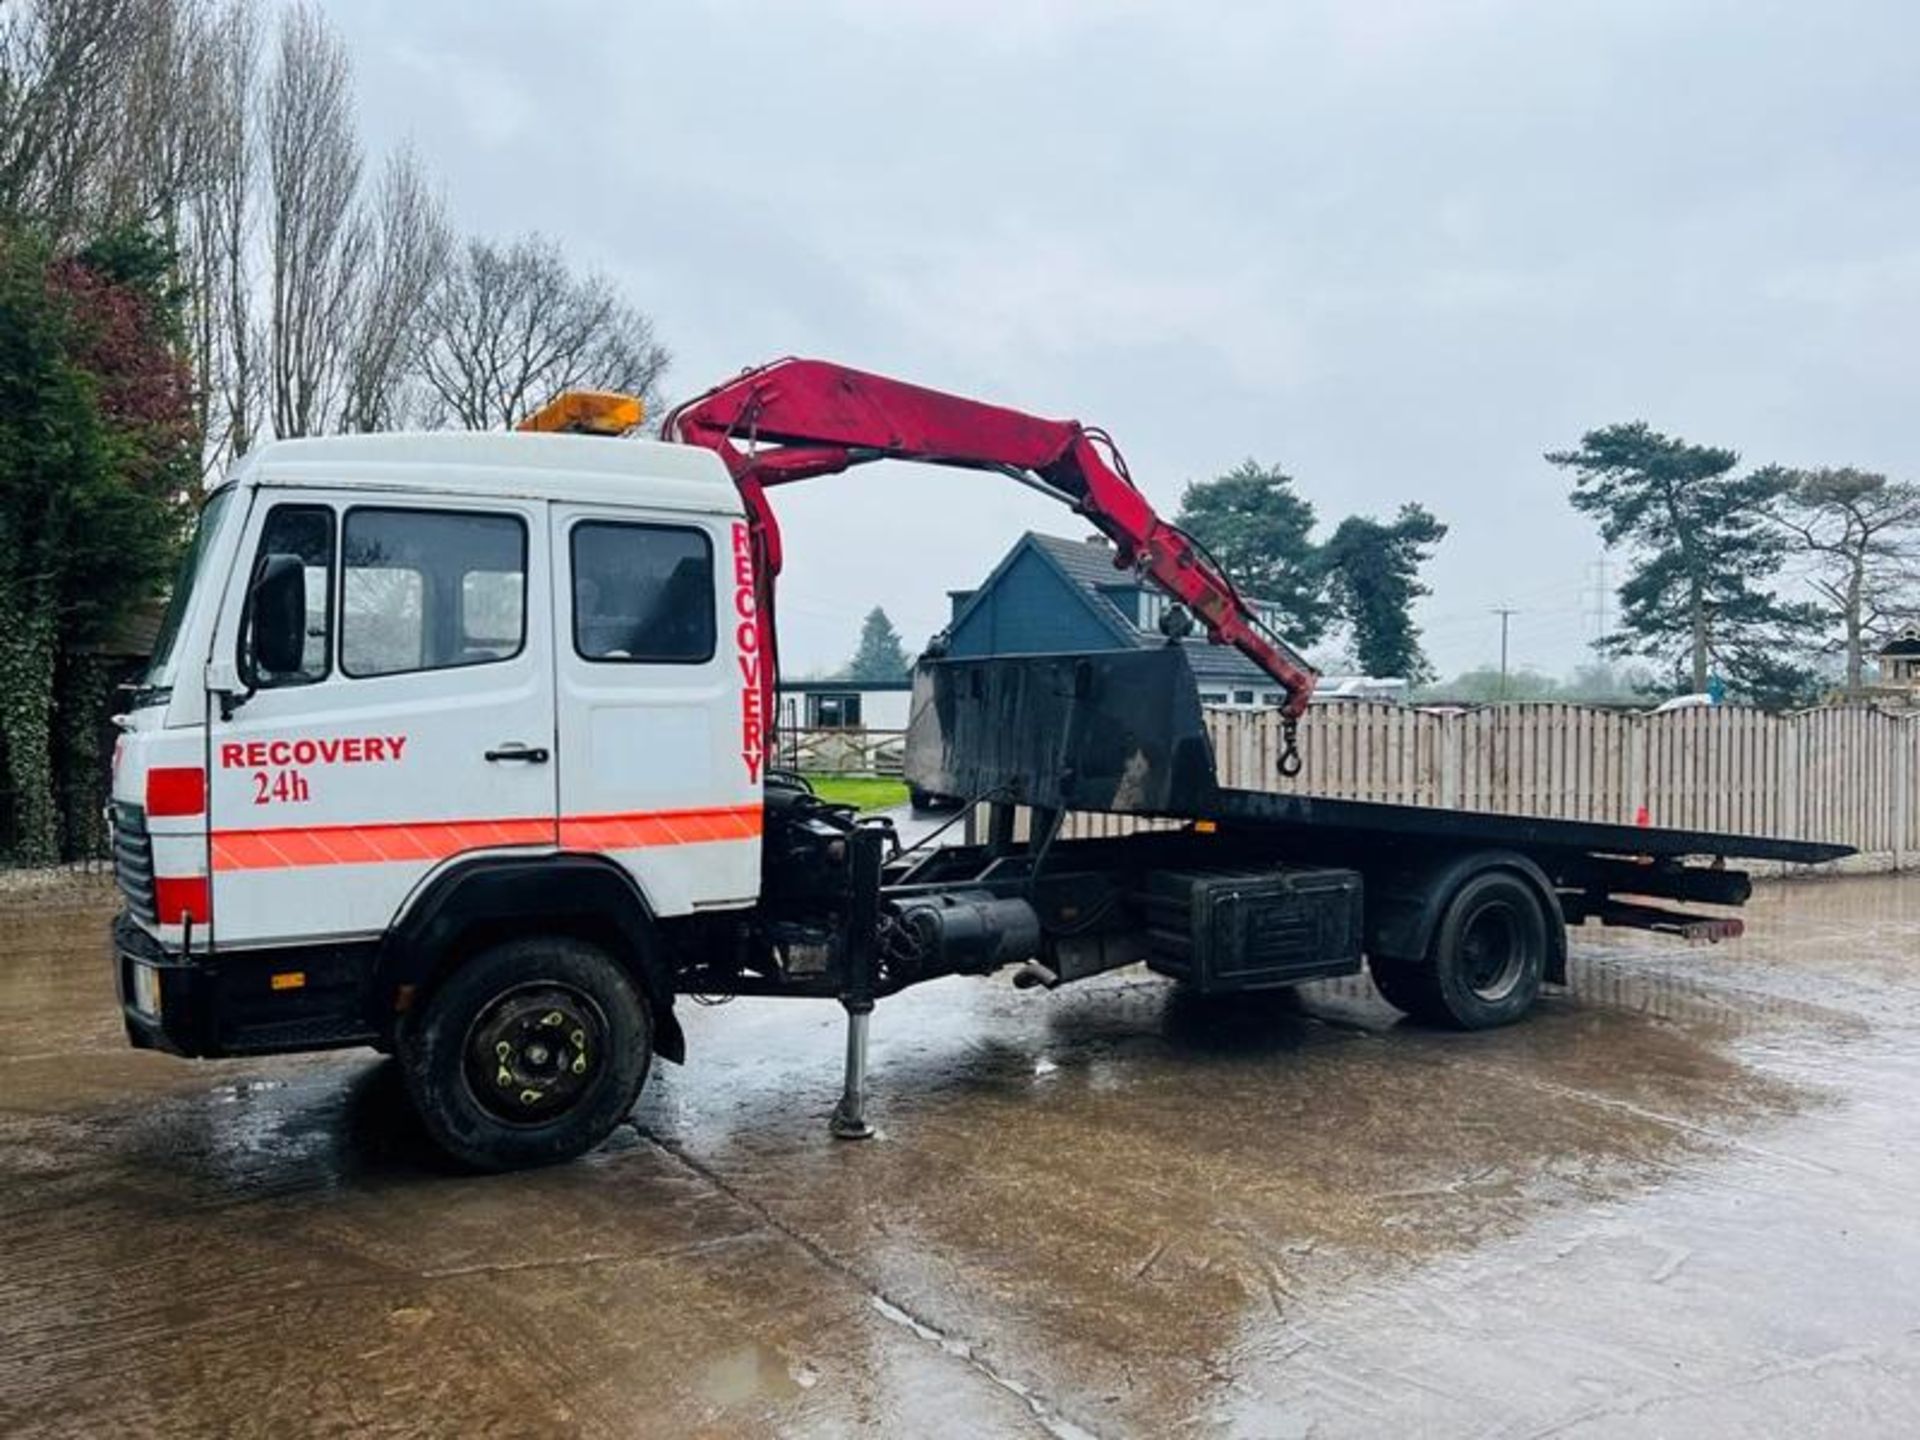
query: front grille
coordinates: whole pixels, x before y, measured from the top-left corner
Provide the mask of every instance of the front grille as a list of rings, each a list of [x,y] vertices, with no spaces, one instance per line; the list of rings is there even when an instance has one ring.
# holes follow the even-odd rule
[[[116,884],[126,901],[129,913],[149,924],[156,923],[152,847],[143,806],[117,801],[111,805],[112,847]]]

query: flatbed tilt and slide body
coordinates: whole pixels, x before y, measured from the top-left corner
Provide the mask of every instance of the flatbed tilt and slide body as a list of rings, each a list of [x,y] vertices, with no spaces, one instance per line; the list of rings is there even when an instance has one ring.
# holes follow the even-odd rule
[[[933,792],[978,797],[986,812],[984,840],[871,861],[877,913],[904,916],[920,943],[902,954],[951,953],[937,973],[1021,963],[1015,983],[1050,987],[1137,962],[1207,995],[1266,989],[1371,970],[1387,999],[1425,1021],[1465,1029],[1509,1022],[1529,1010],[1542,984],[1566,981],[1566,927],[1591,920],[1712,942],[1738,935],[1752,880],[1728,860],[1817,865],[1850,853],[1846,846],[1786,839],[1374,803],[1219,787],[1193,679],[1181,646],[1149,651],[937,661],[919,667],[906,769],[913,784]],[[928,976],[895,963],[883,937],[871,956],[851,952],[838,982],[853,1006]],[[1059,839],[1063,817],[1077,810],[1172,822],[1113,838]],[[863,1064],[850,1053],[849,1091],[836,1123],[859,1131]]]

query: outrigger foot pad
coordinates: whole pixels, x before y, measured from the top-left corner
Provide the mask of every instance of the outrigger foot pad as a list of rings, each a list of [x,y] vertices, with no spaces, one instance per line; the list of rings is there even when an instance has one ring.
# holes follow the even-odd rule
[[[876,1132],[873,1126],[857,1113],[850,1110],[844,1098],[834,1110],[830,1123],[830,1131],[834,1138],[845,1140],[858,1140],[872,1138]]]

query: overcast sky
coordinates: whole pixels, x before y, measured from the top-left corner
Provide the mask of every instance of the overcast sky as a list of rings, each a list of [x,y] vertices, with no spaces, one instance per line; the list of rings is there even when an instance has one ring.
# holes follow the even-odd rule
[[[668,390],[683,397],[749,364],[791,353],[818,355],[1112,430],[1149,497],[1171,514],[1183,486],[1252,456],[1293,472],[1324,524],[1420,499],[1450,525],[1422,612],[1430,654],[1448,672],[1497,657],[1496,605],[1515,605],[1514,660],[1558,671],[1584,659],[1600,545],[1540,452],[1628,418],[1741,451],[1751,463],[1856,464],[1920,480],[1920,6],[1689,0],[1431,0],[1141,4],[1105,0],[822,0],[782,5],[330,0],[356,61],[369,146],[413,137],[464,229],[504,236],[537,227],[621,281],[675,353]],[[789,670],[836,664],[851,653],[860,615],[882,602],[914,647],[945,619],[945,590],[975,584],[1023,528],[1080,534],[1074,517],[998,479],[891,465],[782,493],[789,557],[782,624]]]

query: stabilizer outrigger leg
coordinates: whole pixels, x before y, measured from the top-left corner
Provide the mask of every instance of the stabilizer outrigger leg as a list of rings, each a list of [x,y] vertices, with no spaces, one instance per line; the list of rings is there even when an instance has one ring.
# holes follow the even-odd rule
[[[870,999],[859,1005],[850,998],[845,1001],[848,1021],[843,1093],[832,1115],[830,1127],[833,1136],[840,1139],[867,1139],[875,1133],[866,1119],[868,1032],[873,1003]]]
[[[850,884],[845,965],[841,998],[848,1020],[843,1093],[830,1121],[831,1134],[840,1139],[866,1139],[875,1133],[866,1116],[869,1021],[874,1007],[878,960],[879,893],[885,835],[879,828],[861,827],[850,836],[849,874]]]

